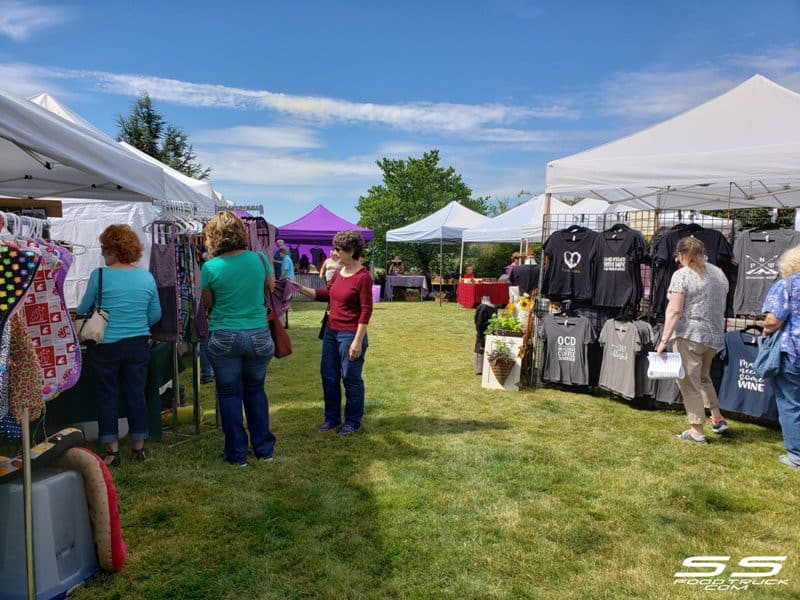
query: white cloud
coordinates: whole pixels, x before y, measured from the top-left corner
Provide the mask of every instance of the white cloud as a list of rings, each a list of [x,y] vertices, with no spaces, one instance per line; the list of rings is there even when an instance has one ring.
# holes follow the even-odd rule
[[[0,63],[0,85],[2,89],[22,97],[29,97],[44,92],[48,92],[63,98],[71,95],[64,89],[53,75],[52,70],[25,64],[5,63]]]
[[[70,19],[70,13],[62,7],[25,2],[18,0],[0,0],[0,35],[6,36],[18,42],[22,42],[31,37],[34,32],[42,29],[60,24]]]
[[[257,150],[237,148],[216,150],[212,149],[202,149],[198,147],[198,155],[202,157],[205,164],[213,165],[215,181],[234,181],[246,184],[295,186],[318,185],[334,181],[340,182],[348,180],[371,181],[381,174],[379,170],[372,159],[357,157],[340,160],[327,160],[314,157],[296,156],[269,155]]]
[[[698,105],[732,88],[758,72],[791,89],[800,92],[800,48],[791,46],[750,54],[737,54],[720,57],[716,62],[680,70],[644,69],[638,71],[617,73],[600,89],[600,111],[605,114],[624,117],[633,120],[672,116]]]
[[[306,128],[294,127],[246,126],[237,126],[229,128],[201,130],[192,133],[192,142],[234,146],[255,147],[273,149],[308,149],[319,148],[323,146],[315,131]]]
[[[515,106],[498,103],[474,104],[415,102],[400,104],[382,104],[323,97],[293,95],[263,90],[254,90],[141,75],[116,74],[107,72],[35,68],[54,79],[68,79],[86,81],[96,89],[108,93],[136,96],[146,91],[155,99],[182,105],[198,107],[267,110],[322,125],[334,122],[378,124],[410,131],[431,131],[460,135],[486,127],[504,126],[532,119],[578,119],[579,112],[562,103],[552,102],[539,106]]]
[[[634,119],[670,116],[697,105],[735,86],[740,80],[729,78],[710,68],[671,72],[643,72],[623,73],[615,76],[604,88],[602,100],[602,110],[607,114]]]

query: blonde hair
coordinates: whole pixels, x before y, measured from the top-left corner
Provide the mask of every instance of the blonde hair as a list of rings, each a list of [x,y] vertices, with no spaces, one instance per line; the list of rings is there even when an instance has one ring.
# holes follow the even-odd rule
[[[779,259],[778,264],[778,269],[782,277],[787,277],[800,272],[800,244],[784,252]]]
[[[704,273],[706,264],[705,249],[703,242],[691,236],[681,238],[676,247],[676,255],[682,255],[686,262],[687,266],[699,273]]]
[[[208,251],[211,256],[217,256],[226,252],[237,250],[242,250],[247,248],[247,236],[244,224],[240,218],[230,211],[223,211],[215,215],[204,228],[205,242]]]

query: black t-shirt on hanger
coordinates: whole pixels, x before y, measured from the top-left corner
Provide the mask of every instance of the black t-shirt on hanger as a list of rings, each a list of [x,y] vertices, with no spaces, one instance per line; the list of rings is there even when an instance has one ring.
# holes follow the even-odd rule
[[[680,239],[689,236],[695,237],[704,244],[708,261],[712,264],[721,268],[731,282],[735,281],[735,275],[733,267],[733,253],[731,245],[721,232],[713,229],[707,229],[695,224],[678,224],[665,236],[658,243],[654,250],[653,260],[654,268],[661,271],[658,284],[654,275],[652,295],[652,310],[655,315],[662,316],[665,312],[668,300],[667,291],[672,276],[679,266],[674,256],[675,250]],[[729,295],[729,305],[732,305],[733,296],[732,291]]]
[[[591,230],[581,227],[572,227],[554,232],[545,243],[543,249],[546,263],[542,294],[547,297],[556,300],[568,299],[577,300],[592,300],[591,261],[592,251],[597,233]]]
[[[642,287],[640,265],[646,252],[646,247],[642,234],[625,226],[619,225],[599,234],[596,238],[592,254],[593,288],[593,302],[594,306],[611,307],[638,306],[642,296]]]

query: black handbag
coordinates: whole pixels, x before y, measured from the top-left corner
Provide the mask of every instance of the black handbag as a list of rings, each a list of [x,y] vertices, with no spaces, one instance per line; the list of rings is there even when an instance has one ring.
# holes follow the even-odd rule
[[[318,338],[321,340],[324,339],[324,335],[326,327],[327,327],[328,319],[328,311],[326,308],[326,310],[323,317],[321,321],[321,326],[318,334]]]

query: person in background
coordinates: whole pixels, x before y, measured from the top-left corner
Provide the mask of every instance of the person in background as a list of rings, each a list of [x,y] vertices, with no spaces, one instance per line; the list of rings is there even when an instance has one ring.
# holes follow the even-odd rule
[[[505,272],[509,277],[509,279],[514,267],[520,265],[522,256],[519,252],[513,252],[511,256],[511,263],[506,267]]]
[[[470,263],[465,266],[465,273],[464,273],[462,278],[465,279],[474,279],[475,275],[473,271],[473,267]]]
[[[288,248],[284,246],[280,251],[281,261],[280,274],[280,278],[293,280],[295,277],[294,264],[290,255],[290,252]]]
[[[149,435],[145,390],[150,356],[149,344],[150,328],[162,318],[155,280],[150,272],[133,266],[143,254],[143,246],[135,232],[127,225],[111,225],[104,230],[99,238],[102,254],[107,268],[102,268],[102,309],[108,312],[108,323],[103,340],[100,344],[89,346],[88,357],[95,373],[95,390],[98,412],[99,441],[106,447],[105,463],[110,466],[118,466],[120,462],[118,438],[118,401],[120,397],[125,401],[131,441],[132,456],[135,461],[145,461],[144,441]],[[95,305],[99,289],[100,269],[95,269],[90,276],[86,290],[77,310],[77,314],[85,314]]]
[[[268,326],[264,297],[274,289],[275,283],[270,261],[262,255],[248,250],[244,224],[233,212],[225,211],[216,214],[205,227],[205,243],[212,258],[203,265],[201,272],[201,287],[203,302],[210,313],[209,326],[208,356],[216,376],[216,390],[224,438],[224,460],[234,465],[246,467],[248,437],[243,424],[242,409],[244,405],[251,446],[256,457],[264,462],[272,460],[276,439],[269,427],[269,407],[264,385],[268,365],[274,354],[274,346]]]
[[[321,433],[338,428],[342,420],[341,411],[342,383],[345,391],[344,423],[338,430],[339,435],[348,436],[359,430],[364,415],[365,389],[362,374],[365,353],[368,347],[367,329],[372,311],[372,277],[360,261],[365,245],[361,232],[350,230],[337,233],[332,240],[342,266],[323,289],[314,289],[302,286],[299,291],[313,300],[329,302],[330,308],[329,318],[323,336],[323,344],[320,368],[324,399],[324,422],[317,428]]]
[[[310,262],[308,256],[304,253],[300,258],[298,269],[300,273],[309,273]]]
[[[405,270],[402,259],[398,256],[396,256],[391,263],[388,271],[388,275],[400,275],[404,274]]]
[[[783,279],[776,282],[769,291],[764,302],[763,311],[766,315],[763,334],[768,335],[782,329],[783,335],[781,342],[782,363],[780,372],[774,379],[775,392],[780,425],[787,454],[779,456],[780,462],[796,470],[800,470],[800,244],[785,252],[778,261],[778,269]]]
[[[335,248],[331,248],[328,259],[327,257],[320,268],[320,278],[326,283],[331,280],[335,272],[341,268],[341,264],[339,260],[339,255]]]
[[[532,256],[527,256],[524,263],[514,266],[510,274],[509,279],[510,284],[518,286],[520,294],[526,294],[531,295],[535,289],[538,289],[540,273],[540,268],[536,263]]]
[[[273,262],[274,272],[280,274],[282,261],[281,250],[287,247],[286,246],[284,240],[280,239],[276,241],[276,248],[273,257]]]
[[[704,434],[705,406],[709,406],[712,416],[712,432],[720,434],[728,431],[729,427],[720,411],[716,394],[710,375],[711,364],[714,357],[724,346],[725,323],[724,314],[729,284],[722,270],[706,261],[705,248],[702,241],[688,235],[678,242],[675,254],[682,266],[673,275],[668,289],[669,297],[663,333],[657,349],[658,353],[664,355],[668,343],[672,341],[674,350],[680,354],[686,376],[676,381],[682,395],[690,429],[676,435],[681,440],[703,444],[708,443]]]

